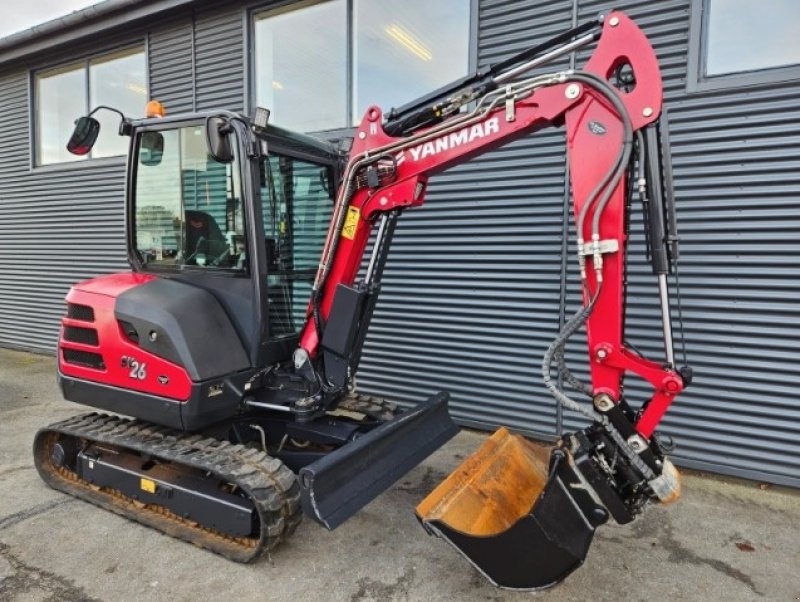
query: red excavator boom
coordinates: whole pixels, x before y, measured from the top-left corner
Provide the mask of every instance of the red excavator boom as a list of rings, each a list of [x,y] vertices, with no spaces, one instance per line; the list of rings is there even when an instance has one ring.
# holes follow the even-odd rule
[[[377,224],[377,232],[365,281],[369,285],[400,211],[423,205],[429,176],[548,126],[565,125],[584,306],[566,325],[546,354],[542,372],[547,387],[562,404],[591,418],[594,426],[564,437],[556,449],[543,455],[526,442],[502,429],[419,506],[417,514],[430,531],[444,537],[494,581],[507,587],[533,589],[556,583],[583,561],[595,528],[612,516],[619,522],[629,522],[649,498],[668,502],[679,495],[677,475],[653,434],[668,405],[687,385],[691,371],[674,365],[666,276],[676,255],[667,154],[660,143],[659,121],[662,114],[662,83],[656,55],[642,31],[625,15],[614,11],[586,33],[561,47],[571,50],[598,39],[597,48],[583,69],[522,77],[534,65],[525,65],[486,79],[470,90],[415,109],[410,116],[393,120],[375,106],[368,109],[356,133],[330,227],[300,343],[304,355],[312,359],[327,347],[321,332],[327,323],[338,324],[349,308],[339,313],[358,273],[367,244]],[[628,214],[633,187],[630,174],[638,169],[636,185],[649,205],[647,229],[661,296],[666,361],[648,360],[624,345],[625,279]],[[581,384],[566,368],[562,359],[566,340],[585,324],[591,386]],[[633,372],[654,388],[649,400],[635,412],[625,401],[622,390],[625,374]],[[591,404],[577,402],[557,387],[549,372],[555,360],[568,381],[591,399]]]

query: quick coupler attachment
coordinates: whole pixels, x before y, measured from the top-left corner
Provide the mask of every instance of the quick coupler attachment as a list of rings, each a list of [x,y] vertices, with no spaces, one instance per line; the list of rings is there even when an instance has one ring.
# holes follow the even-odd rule
[[[448,393],[441,392],[317,461],[301,469],[299,475],[302,505],[304,513],[331,530],[337,527],[380,494],[455,435],[459,430],[448,414]]]
[[[596,450],[583,444],[589,442],[583,431],[565,437],[557,447],[543,447],[501,428],[427,497],[417,508],[417,516],[427,531],[446,540],[496,586],[518,590],[536,590],[554,586],[584,563],[596,528],[612,517],[619,523],[630,522],[644,501],[639,495],[631,497],[621,494],[615,482],[603,471],[603,463],[597,461]]]

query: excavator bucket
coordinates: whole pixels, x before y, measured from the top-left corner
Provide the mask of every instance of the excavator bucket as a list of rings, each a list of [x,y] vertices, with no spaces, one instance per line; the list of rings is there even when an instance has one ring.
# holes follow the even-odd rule
[[[557,584],[583,563],[597,525],[608,519],[590,499],[576,498],[570,485],[576,484],[576,474],[570,467],[571,459],[566,451],[538,446],[502,427],[492,435],[478,451],[468,458],[417,507],[416,512],[426,530],[448,541],[494,584],[508,589],[537,590]]]

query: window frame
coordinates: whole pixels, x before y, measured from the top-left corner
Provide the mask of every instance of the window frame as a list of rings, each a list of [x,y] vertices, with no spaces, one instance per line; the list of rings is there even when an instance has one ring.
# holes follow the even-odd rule
[[[246,24],[245,31],[245,43],[247,64],[245,70],[246,87],[245,100],[245,111],[250,114],[257,105],[255,80],[256,82],[255,32],[256,16],[264,15],[272,16],[323,3],[331,0],[284,0],[279,2],[263,2],[249,8],[245,13]],[[353,100],[355,95],[353,76],[354,40],[355,36],[354,25],[354,0],[344,0],[346,15],[346,71],[344,78],[347,111],[350,118],[354,118]],[[468,29],[467,70],[463,76],[478,70],[478,22],[479,0],[468,0],[469,4]],[[358,124],[321,130],[325,137],[333,139],[353,134]],[[381,107],[387,110],[392,107]]]
[[[782,82],[800,79],[800,64],[770,67],[754,70],[720,74],[709,76],[705,74],[705,68],[708,50],[708,34],[709,0],[691,0],[686,88],[687,93],[694,93],[760,85],[769,83]]]
[[[100,157],[92,157],[91,152],[85,159],[40,164],[37,160],[38,142],[38,99],[36,91],[37,77],[41,74],[67,67],[78,66],[85,71],[85,89],[86,115],[91,110],[90,101],[90,73],[91,63],[102,59],[110,55],[140,49],[143,53],[145,65],[145,81],[146,95],[149,100],[151,93],[150,85],[149,36],[139,40],[106,48],[101,51],[81,55],[77,58],[68,59],[29,70],[28,79],[28,84],[29,160],[29,170],[34,171],[45,171],[71,169],[84,165],[101,166],[105,164],[117,164],[125,159],[127,152],[119,155]]]

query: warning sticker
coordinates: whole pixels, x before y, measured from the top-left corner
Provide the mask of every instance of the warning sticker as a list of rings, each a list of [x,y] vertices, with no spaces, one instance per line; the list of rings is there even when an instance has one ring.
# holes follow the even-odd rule
[[[156,483],[150,479],[142,478],[140,480],[140,486],[141,490],[155,495],[156,489]]]
[[[352,241],[355,235],[357,226],[360,216],[360,212],[359,208],[350,206],[348,209],[347,215],[341,232],[341,236]]]

